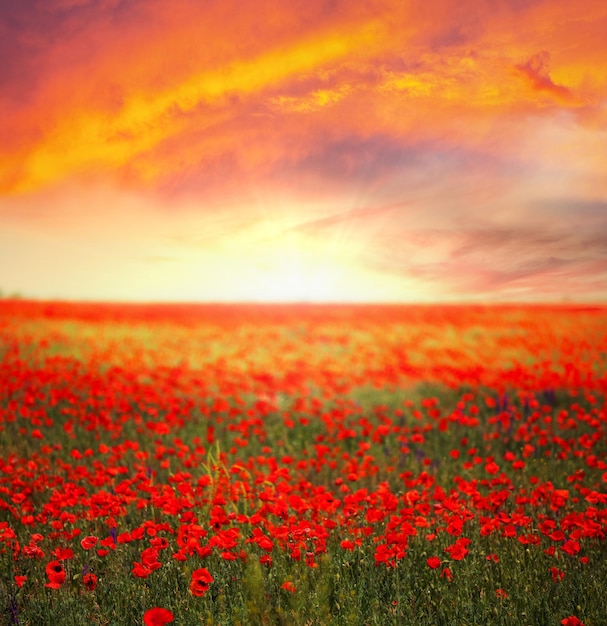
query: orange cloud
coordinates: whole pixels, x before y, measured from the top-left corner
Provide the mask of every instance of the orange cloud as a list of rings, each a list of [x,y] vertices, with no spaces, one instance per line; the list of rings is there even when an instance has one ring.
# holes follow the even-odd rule
[[[533,89],[550,94],[553,98],[566,104],[575,102],[576,100],[571,91],[567,88],[561,85],[556,85],[552,80],[549,73],[549,68],[550,56],[547,51],[544,50],[532,56],[529,60],[522,64],[516,67],[529,81]]]
[[[154,24],[139,30],[130,24],[125,28],[129,36],[112,37],[110,46],[105,42],[106,55],[82,55],[84,37],[76,37],[72,44],[72,53],[77,61],[75,69],[61,67],[43,81],[39,102],[23,114],[13,111],[21,128],[34,126],[40,129],[17,151],[19,164],[15,164],[14,153],[4,153],[2,187],[7,191],[23,191],[47,184],[73,174],[120,169],[133,157],[147,153],[163,141],[187,132],[200,132],[234,112],[239,99],[265,90],[290,78],[316,72],[339,59],[356,54],[356,49],[372,49],[379,23],[370,15],[356,21],[346,18],[339,29],[332,29],[317,20],[311,28],[297,30],[291,40],[287,34],[297,23],[300,12],[282,13],[272,5],[265,6],[279,13],[260,22],[256,38],[243,36],[251,27],[251,14],[243,15],[242,4],[224,4],[209,14],[202,14],[198,3],[183,2],[171,6],[171,14],[155,14],[154,18],[163,24],[162,31]],[[65,63],[65,44],[59,44],[53,54],[59,63]],[[93,43],[108,34],[106,26],[92,32]],[[263,13],[264,7],[260,4],[255,7]]]
[[[506,123],[510,137],[520,121],[512,112],[535,108],[541,93],[563,108],[597,105],[605,96],[605,78],[591,74],[607,53],[596,24],[606,20],[602,3],[587,1],[582,22],[579,7],[566,2],[505,3],[496,11],[478,1],[433,3],[431,7],[418,2],[337,3],[333,10],[323,3],[218,3],[209,7],[186,0],[169,5],[128,3],[118,28],[111,26],[118,5],[109,2],[96,21],[57,22],[59,31],[70,36],[53,38],[44,75],[37,78],[37,96],[23,110],[5,105],[2,135],[9,137],[0,153],[0,188],[6,193],[24,192],[81,174],[112,174],[153,185],[231,155],[246,169],[267,167],[282,159],[299,158],[325,137],[382,134],[408,141],[439,136],[457,145],[483,143]],[[93,4],[75,2],[71,9],[92,10]],[[572,29],[584,43],[573,45]],[[65,12],[69,7],[63,4],[54,7]],[[566,41],[569,57],[563,55]]]

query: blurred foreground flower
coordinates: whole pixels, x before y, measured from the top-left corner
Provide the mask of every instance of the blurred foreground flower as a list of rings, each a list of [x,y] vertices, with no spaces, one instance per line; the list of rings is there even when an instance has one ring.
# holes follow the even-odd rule
[[[144,615],[144,622],[145,626],[163,626],[173,621],[174,617],[173,613],[167,609],[159,607],[154,607],[154,608],[147,610]]]
[[[560,621],[563,626],[584,626],[583,622],[578,618],[575,616],[569,616]]]

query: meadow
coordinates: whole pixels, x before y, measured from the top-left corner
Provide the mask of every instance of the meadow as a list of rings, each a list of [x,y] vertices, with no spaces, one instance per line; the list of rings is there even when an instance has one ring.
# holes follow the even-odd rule
[[[174,624],[269,625],[604,625],[607,621],[607,431],[607,306],[270,306],[102,305],[4,300],[0,304],[0,623],[13,626]]]

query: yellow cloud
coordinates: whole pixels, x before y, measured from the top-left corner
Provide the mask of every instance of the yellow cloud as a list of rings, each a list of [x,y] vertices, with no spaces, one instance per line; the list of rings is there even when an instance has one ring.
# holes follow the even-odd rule
[[[41,143],[28,154],[20,166],[18,178],[12,185],[8,176],[0,185],[7,192],[22,192],[34,189],[75,173],[104,170],[119,167],[135,156],[151,149],[166,137],[173,135],[188,124],[187,115],[202,103],[222,105],[222,100],[232,94],[247,94],[257,92],[277,84],[294,75],[304,75],[361,49],[371,49],[380,34],[378,22],[372,21],[346,33],[329,32],[296,43],[285,49],[274,49],[251,60],[239,60],[219,69],[199,72],[176,87],[157,93],[141,93],[131,97],[117,114],[85,110],[66,115]],[[340,97],[328,91],[319,91],[311,96],[318,107]]]
[[[352,88],[347,84],[335,89],[324,89],[314,90],[307,94],[301,97],[289,96],[278,96],[271,98],[269,102],[270,108],[276,111],[285,112],[304,113],[317,111],[327,106],[335,104],[347,96],[352,93]]]

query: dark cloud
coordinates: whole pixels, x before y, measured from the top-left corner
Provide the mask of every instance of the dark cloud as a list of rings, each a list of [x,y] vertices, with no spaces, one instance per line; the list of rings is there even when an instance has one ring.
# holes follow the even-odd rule
[[[519,19],[524,19],[526,13],[530,11],[536,6],[541,4],[546,0],[434,0],[430,3],[426,0],[413,0],[412,5],[416,16],[421,16],[427,20],[424,43],[429,42],[432,48],[441,51],[445,48],[462,46],[475,42],[484,33],[487,23],[493,18],[515,16]]]
[[[552,251],[565,249],[572,246],[570,239],[565,232],[555,232],[548,229],[543,232],[520,226],[509,228],[500,227],[465,230],[458,235],[462,243],[452,251],[452,258],[466,257],[473,254],[492,252],[514,248],[535,251],[551,250]]]
[[[345,189],[357,191],[363,196],[373,191],[381,193],[394,186],[394,179],[399,178],[398,187],[412,181],[429,167],[435,169],[441,157],[428,146],[408,145],[406,141],[385,136],[360,137],[346,136],[337,139],[317,134],[315,143],[307,146],[300,144],[294,131],[287,131],[281,140],[280,159],[257,163],[253,173],[247,164],[247,140],[243,139],[242,145],[228,146],[226,151],[220,155],[206,156],[202,150],[198,161],[181,168],[180,173],[167,181],[166,189],[180,190],[184,193],[194,193],[204,189],[205,193],[217,189],[229,196],[232,190],[241,192],[250,176],[254,175],[256,185],[287,188],[300,197],[309,197],[320,191],[342,197]],[[273,133],[271,123],[260,120],[257,127],[247,126],[246,133],[252,135],[250,143],[263,142],[263,130],[267,124],[269,134]],[[209,129],[199,137],[201,142],[208,142],[208,136],[226,131],[226,125],[220,123],[216,129]],[[189,135],[184,141],[195,142],[196,138]]]
[[[495,175],[508,171],[512,174],[520,170],[520,166],[504,159],[499,155],[455,147],[441,137],[420,141],[413,138],[377,134],[365,137],[347,135],[337,138],[318,133],[314,144],[301,153],[286,154],[284,160],[271,164],[264,176],[270,182],[289,181],[293,190],[305,195],[316,188],[330,191],[338,197],[346,190],[360,195],[360,201],[365,202],[372,196],[374,207],[380,197],[389,204],[423,202],[429,191],[438,195],[448,187],[450,192],[442,195],[442,201],[453,205],[473,176],[474,193],[482,192],[483,185],[478,178],[491,180],[495,190]]]
[[[600,268],[581,259],[568,259],[552,256],[540,257],[529,261],[519,263],[514,257],[509,264],[499,264],[469,260],[456,261],[451,258],[439,262],[423,263],[413,263],[398,272],[421,280],[437,289],[461,295],[493,296],[507,294],[510,289],[528,290],[528,296],[541,298],[551,293],[564,293],[573,294],[584,291],[587,287],[589,276],[595,278],[598,285],[601,274],[603,282],[607,277],[607,263]]]
[[[421,151],[389,137],[376,136],[365,138],[349,136],[317,146],[316,150],[298,161],[297,166],[298,171],[314,171],[329,179],[346,180],[374,179],[385,176],[389,172],[419,165],[422,158]]]
[[[32,75],[38,72],[38,65],[42,58],[44,47],[43,42],[40,37],[43,31],[43,25],[35,26],[28,24],[28,15],[33,18],[37,12],[35,7],[36,3],[32,0],[25,0],[21,2],[13,2],[9,0],[5,0],[0,3],[0,57],[2,61],[0,65],[0,101],[11,101],[21,97],[27,102],[29,94],[25,87],[31,80]],[[47,29],[53,23],[47,23]]]
[[[73,0],[0,0],[0,101],[17,101],[21,107],[34,100],[40,85],[56,72],[84,63],[98,54],[90,39],[88,46],[78,46],[71,50],[70,43],[76,40],[86,39],[86,34],[110,24],[115,28],[124,27],[132,17],[131,13],[142,0],[103,0],[95,1]]]
[[[552,263],[557,259],[570,263],[584,263],[607,256],[607,234],[593,232],[592,229],[576,228],[552,227],[548,224],[542,229],[528,225],[520,224],[516,227],[470,230],[459,233],[461,244],[455,247],[450,256],[454,259],[463,259],[471,257],[503,258],[504,262],[509,262],[524,270],[535,265],[538,259]]]
[[[513,227],[487,226],[482,228],[453,230],[432,228],[413,231],[407,236],[391,236],[384,241],[384,245],[376,245],[364,262],[378,271],[419,279],[431,285],[460,293],[498,293],[510,289],[524,289],[534,287],[538,293],[576,293],[607,279],[607,232],[591,235],[571,229],[548,227],[542,230],[521,223]]]
[[[604,222],[607,227],[607,200],[590,200],[574,198],[559,198],[549,200],[537,201],[533,204],[533,208],[541,210],[548,213],[552,212],[560,214],[564,214],[579,218],[581,220],[596,220]]]

